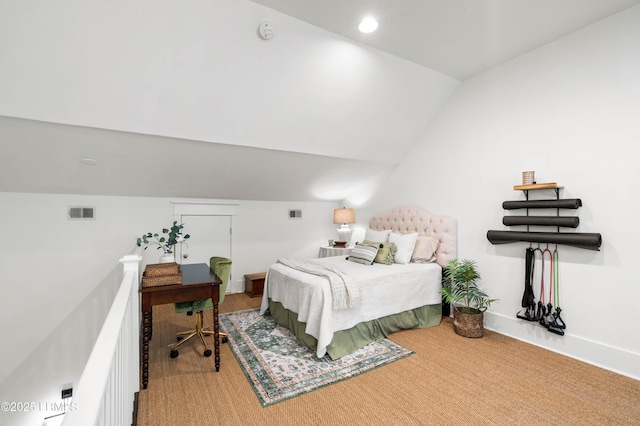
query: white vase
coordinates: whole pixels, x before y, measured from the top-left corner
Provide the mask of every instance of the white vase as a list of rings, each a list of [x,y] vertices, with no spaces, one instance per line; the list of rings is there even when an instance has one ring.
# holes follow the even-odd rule
[[[173,253],[166,253],[160,257],[159,262],[160,263],[168,263],[175,262],[175,257]]]

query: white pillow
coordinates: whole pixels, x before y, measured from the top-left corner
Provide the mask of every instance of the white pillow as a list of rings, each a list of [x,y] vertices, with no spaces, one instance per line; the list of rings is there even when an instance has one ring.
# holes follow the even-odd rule
[[[391,232],[389,236],[389,242],[393,243],[397,246],[397,250],[394,258],[394,262],[400,264],[407,264],[410,262],[413,252],[418,235],[418,233],[401,234],[399,233]]]
[[[374,242],[385,243],[389,241],[388,239],[391,232],[391,230],[387,230],[379,231],[367,228],[364,240],[366,240]]]

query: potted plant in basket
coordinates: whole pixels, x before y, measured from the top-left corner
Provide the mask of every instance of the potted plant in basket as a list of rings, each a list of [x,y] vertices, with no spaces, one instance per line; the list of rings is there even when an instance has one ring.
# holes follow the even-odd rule
[[[185,240],[190,238],[189,234],[182,235],[183,224],[178,225],[176,220],[169,229],[164,228],[161,233],[167,236],[149,232],[136,239],[138,248],[143,244],[146,245],[145,250],[151,245],[156,245],[158,250],[163,249],[163,255],[160,259],[160,263],[175,262],[175,259],[173,251],[173,246],[179,243],[183,243]]]
[[[488,295],[478,288],[477,284],[480,278],[475,261],[451,259],[444,270],[444,278],[441,293],[446,302],[453,306],[454,319],[453,323],[455,333],[465,337],[482,337],[484,333],[483,316],[484,311],[498,299],[490,299]]]

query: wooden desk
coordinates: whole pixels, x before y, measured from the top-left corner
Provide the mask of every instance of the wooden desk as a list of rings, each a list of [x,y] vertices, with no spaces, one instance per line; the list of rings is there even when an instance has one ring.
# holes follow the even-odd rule
[[[149,357],[148,353],[149,345],[152,335],[152,307],[155,305],[211,298],[213,303],[213,317],[215,368],[219,372],[220,359],[218,313],[219,289],[221,281],[213,272],[207,264],[202,264],[181,265],[182,277],[182,284],[150,287],[140,289],[142,310],[142,333],[141,352],[142,388],[146,390],[148,382],[148,373]]]

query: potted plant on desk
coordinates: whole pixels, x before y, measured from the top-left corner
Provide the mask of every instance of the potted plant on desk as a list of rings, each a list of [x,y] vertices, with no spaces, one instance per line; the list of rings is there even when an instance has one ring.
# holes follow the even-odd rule
[[[175,262],[175,256],[173,250],[173,248],[176,244],[181,243],[190,238],[189,234],[182,235],[183,224],[178,225],[175,220],[169,229],[165,228],[162,231],[162,236],[159,234],[150,232],[142,235],[141,237],[137,238],[137,245],[139,248],[142,244],[146,245],[145,250],[151,245],[156,245],[158,250],[163,249],[163,254],[160,258],[159,262],[162,263]]]
[[[482,337],[484,333],[483,316],[484,311],[498,299],[490,299],[487,294],[478,288],[477,284],[480,279],[475,262],[471,260],[465,260],[451,259],[444,271],[444,278],[441,293],[446,302],[453,306],[454,319],[453,324],[455,333],[465,337]]]

